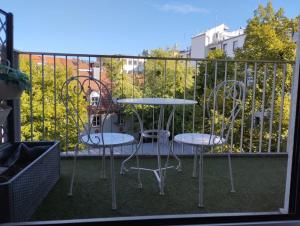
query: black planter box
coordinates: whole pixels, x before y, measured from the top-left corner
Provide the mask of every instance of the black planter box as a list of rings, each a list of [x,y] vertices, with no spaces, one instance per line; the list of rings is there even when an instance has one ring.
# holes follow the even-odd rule
[[[60,176],[60,157],[59,142],[22,142],[29,147],[40,146],[49,146],[49,148],[14,176],[6,182],[0,184],[0,222],[12,222],[25,221],[29,220],[32,215],[36,210],[39,205],[47,195],[48,193],[56,183]],[[18,142],[14,144],[7,145],[0,149],[0,154],[12,148],[12,145],[17,146]]]

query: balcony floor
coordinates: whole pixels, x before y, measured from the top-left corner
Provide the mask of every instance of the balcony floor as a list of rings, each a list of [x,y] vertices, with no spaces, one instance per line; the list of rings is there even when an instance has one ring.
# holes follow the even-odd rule
[[[182,157],[183,171],[179,172],[172,169],[168,170],[164,197],[159,195],[156,181],[153,174],[149,172],[142,172],[143,190],[138,190],[136,171],[133,170],[124,175],[119,174],[121,158],[116,159],[117,193],[117,210],[111,210],[111,201],[110,182],[109,178],[105,180],[100,179],[100,162],[96,159],[78,159],[78,171],[72,198],[67,196],[72,166],[72,161],[68,159],[61,159],[61,177],[58,183],[46,198],[31,220],[46,220],[107,217],[172,214],[214,213],[235,212],[256,212],[277,211],[283,207],[287,158],[283,156],[258,156],[232,157],[232,163],[236,192],[231,194],[228,173],[227,157],[204,157],[204,208],[197,208],[197,179],[191,177],[193,160],[188,156]],[[144,156],[141,160],[141,166],[154,166],[156,159]],[[107,171],[109,174],[109,161],[107,161]],[[131,165],[136,163],[132,160]]]

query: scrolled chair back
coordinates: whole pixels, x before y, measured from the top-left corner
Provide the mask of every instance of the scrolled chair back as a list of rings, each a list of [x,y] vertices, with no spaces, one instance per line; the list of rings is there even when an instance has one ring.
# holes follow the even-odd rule
[[[227,143],[230,132],[239,113],[242,109],[244,105],[243,106],[243,101],[245,101],[245,86],[243,82],[234,80],[228,80],[220,83],[212,90],[208,98],[207,104],[207,108],[208,116],[211,121],[211,135],[216,134],[220,137],[215,136],[211,136],[212,139],[218,139],[213,141],[214,142],[219,143],[217,142]],[[216,121],[221,123],[221,127],[218,134],[216,131]],[[216,117],[220,116],[221,114],[221,119],[216,120]]]
[[[103,133],[105,123],[106,123],[108,115],[113,112],[114,107],[115,105],[111,93],[105,84],[101,81],[91,76],[72,76],[65,81],[61,89],[60,98],[66,109],[66,112],[68,116],[78,128],[79,134],[78,133],[79,142],[83,141],[82,138],[85,137],[84,143],[89,143],[95,145],[104,145]],[[100,117],[101,121],[100,126],[100,132],[101,136],[97,136],[93,135],[91,115],[94,114],[100,114],[104,117]],[[84,98],[84,107],[86,108],[87,116],[88,120],[84,120],[80,113],[80,109],[83,105],[79,105],[79,98]],[[99,97],[95,99],[97,100],[91,98]]]

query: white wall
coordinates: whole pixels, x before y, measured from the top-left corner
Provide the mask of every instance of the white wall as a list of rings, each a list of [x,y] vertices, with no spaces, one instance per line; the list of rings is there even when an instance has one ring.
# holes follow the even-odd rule
[[[127,58],[129,59],[124,59],[123,70],[126,73],[132,73],[132,71],[137,72],[135,73],[140,72],[140,73],[143,72],[144,68],[144,59],[135,59]]]
[[[233,42],[237,40],[237,47],[239,48],[243,47],[244,42],[245,38],[244,29],[241,28],[235,31],[228,31],[228,27],[224,24],[215,27],[211,29],[210,29],[203,33],[192,37],[191,46],[191,57],[194,58],[203,58],[207,57],[207,55],[210,49],[216,47],[217,49],[219,48],[223,48],[223,44],[227,44],[227,55],[231,57],[235,56],[234,55],[233,46]]]
[[[205,58],[206,54],[205,51],[205,34],[201,34],[203,35],[196,36],[192,38],[191,49],[191,58]]]
[[[245,40],[246,35],[244,35],[246,34],[242,35],[232,38],[226,40],[220,43],[220,47],[218,47],[223,49],[224,44],[226,44],[226,50],[224,50],[227,56],[232,57],[234,57],[235,54],[233,48],[233,43],[236,42],[237,42],[237,48],[242,48]]]

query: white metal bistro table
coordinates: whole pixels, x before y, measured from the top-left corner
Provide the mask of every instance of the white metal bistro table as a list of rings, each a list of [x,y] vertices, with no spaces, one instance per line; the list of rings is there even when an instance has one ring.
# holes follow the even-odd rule
[[[164,167],[162,167],[161,160],[161,156],[160,143],[162,138],[169,138],[170,134],[169,129],[171,122],[175,112],[176,106],[189,105],[194,105],[198,102],[194,100],[181,99],[171,98],[129,98],[125,99],[121,99],[117,100],[117,103],[122,104],[128,104],[133,107],[133,111],[137,117],[140,125],[140,132],[141,134],[139,142],[135,151],[127,158],[122,162],[121,167],[121,175],[126,171],[125,163],[135,156],[138,157],[138,152],[143,142],[143,138],[153,138],[157,139],[157,149],[156,147],[157,155],[157,163],[158,167],[156,169],[144,168],[140,168],[139,165],[136,167],[131,167],[131,169],[150,171],[153,172],[157,180],[161,195],[165,194],[164,193],[164,173],[168,168],[172,168],[175,166],[168,166],[168,161],[170,154],[177,160],[178,164],[176,168],[180,171],[181,169],[181,161],[176,155],[168,139],[168,143],[169,149],[167,159]],[[144,105],[159,106],[160,108],[157,129],[148,130],[144,130],[143,122],[135,106],[138,105]],[[165,129],[164,128],[164,111],[166,106],[172,106],[172,109],[167,121]],[[140,187],[142,186],[140,183]]]

